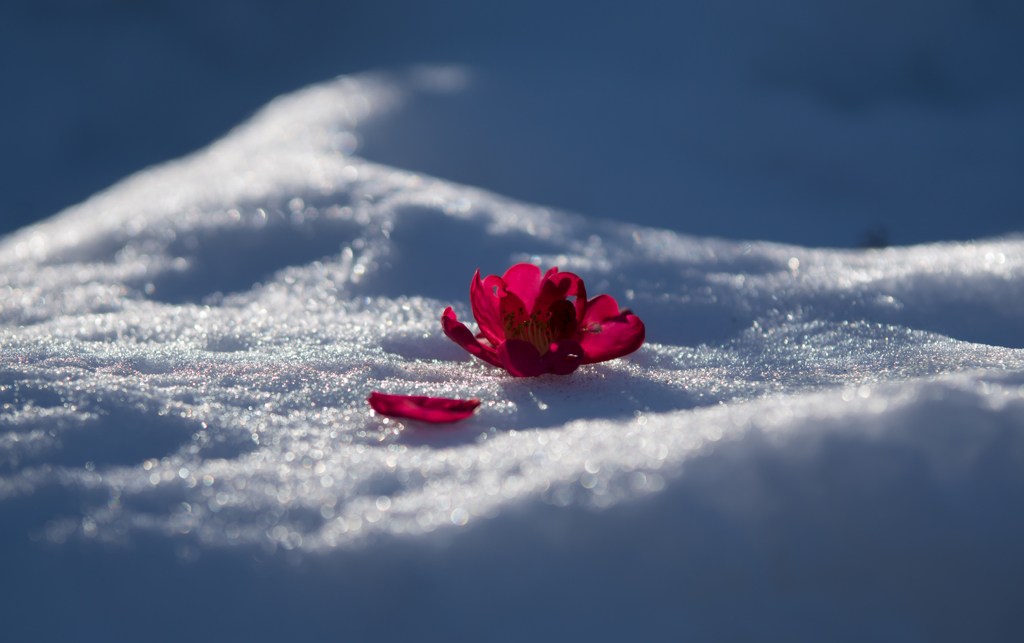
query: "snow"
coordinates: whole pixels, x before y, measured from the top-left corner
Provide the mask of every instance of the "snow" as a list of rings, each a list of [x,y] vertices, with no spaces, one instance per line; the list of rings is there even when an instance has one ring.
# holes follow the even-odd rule
[[[428,637],[442,627],[456,640],[584,639],[996,640],[1020,628],[1024,479],[1024,239],[1018,236],[857,251],[714,239],[571,214],[362,159],[352,153],[363,132],[386,124],[428,79],[447,90],[462,87],[458,69],[440,68],[417,76],[347,76],[281,97],[207,149],[137,174],[61,214],[0,239],[0,531],[15,573],[0,597],[22,614],[12,627],[22,635],[67,632],[43,616],[57,601],[99,638],[146,627],[162,627],[156,638],[189,635],[277,638],[301,625],[313,636],[369,638]],[[607,291],[645,320],[649,342],[631,357],[581,368],[571,376],[514,379],[468,356],[440,333],[439,314],[449,304],[466,320],[472,271],[499,273],[518,260],[577,272],[593,294]],[[373,391],[482,399],[481,411],[468,421],[442,429],[375,417],[364,400]]]

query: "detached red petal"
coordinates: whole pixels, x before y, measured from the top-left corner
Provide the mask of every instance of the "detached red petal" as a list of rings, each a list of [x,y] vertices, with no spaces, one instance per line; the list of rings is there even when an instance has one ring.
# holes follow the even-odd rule
[[[420,396],[395,395],[372,392],[368,400],[369,404],[376,412],[386,416],[412,419],[430,423],[449,423],[465,419],[471,416],[480,405],[480,401],[476,399],[466,400]]]

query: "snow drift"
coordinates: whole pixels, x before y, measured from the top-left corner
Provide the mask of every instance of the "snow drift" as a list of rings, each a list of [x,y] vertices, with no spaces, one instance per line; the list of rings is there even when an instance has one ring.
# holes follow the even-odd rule
[[[1024,518],[1024,241],[1017,237],[862,251],[841,251],[708,239],[566,214],[354,157],[360,126],[386,116],[412,89],[391,76],[346,77],[280,98],[204,152],[139,173],[76,207],[0,240],[0,509],[8,551],[26,561],[4,598],[30,616],[64,591],[103,578],[112,601],[132,605],[140,568],[161,575],[153,596],[185,610],[196,606],[181,594],[197,578],[237,597],[282,596],[322,634],[332,635],[337,613],[353,638],[398,636],[458,622],[454,639],[677,637],[879,640],[995,639],[1021,627]],[[515,379],[466,355],[440,332],[440,314],[450,304],[466,320],[472,272],[499,273],[518,260],[570,270],[631,308],[646,322],[648,343],[628,358],[582,367],[570,376]],[[463,423],[440,429],[376,417],[364,400],[372,391],[482,399],[480,413]],[[231,632],[267,638],[288,628],[242,619]],[[102,620],[109,608],[77,601],[73,618]],[[58,627],[22,618],[27,632]],[[64,571],[49,565],[61,556],[76,562]],[[194,601],[217,600],[213,590],[200,590]]]

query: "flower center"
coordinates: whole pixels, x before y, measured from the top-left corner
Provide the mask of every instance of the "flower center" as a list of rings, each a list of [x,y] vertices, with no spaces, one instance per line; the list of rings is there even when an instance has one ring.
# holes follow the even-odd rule
[[[506,339],[519,339],[528,341],[535,346],[542,356],[548,351],[553,339],[553,335],[547,322],[538,318],[538,314],[534,313],[527,318],[524,310],[519,308],[520,316],[510,313],[504,315],[504,329]]]
[[[502,320],[506,339],[518,339],[527,341],[536,347],[542,356],[548,351],[553,342],[571,336],[575,330],[576,323],[574,307],[568,301],[562,300],[553,303],[544,311],[533,313],[527,317],[524,306],[517,306],[510,310],[503,310]]]

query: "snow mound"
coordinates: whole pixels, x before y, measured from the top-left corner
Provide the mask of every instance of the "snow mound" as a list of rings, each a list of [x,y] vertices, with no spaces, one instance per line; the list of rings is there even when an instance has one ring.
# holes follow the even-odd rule
[[[35,517],[11,524],[42,543],[167,541],[185,558],[235,547],[296,561],[367,546],[394,547],[436,537],[496,538],[486,524],[505,524],[539,552],[562,537],[544,530],[561,516],[617,534],[626,524],[647,525],[616,545],[635,547],[709,511],[747,545],[720,545],[751,556],[750,582],[777,588],[769,546],[797,548],[802,528],[812,535],[810,549],[778,564],[799,576],[816,565],[835,565],[841,577],[878,542],[905,548],[948,537],[960,547],[937,547],[922,560],[970,566],[976,553],[1023,527],[995,509],[1020,506],[1024,497],[1024,240],[1016,237],[878,250],[840,251],[697,238],[558,212],[362,160],[352,154],[361,124],[384,117],[409,90],[386,76],[346,77],[278,99],[228,136],[193,156],[139,173],[80,205],[0,241],[0,510],[39,498]],[[467,320],[469,280],[475,269],[498,274],[518,260],[577,272],[593,294],[608,292],[633,309],[647,324],[649,343],[629,358],[581,368],[571,376],[517,380],[468,356],[442,335],[438,318],[448,304]],[[459,425],[439,429],[375,417],[364,400],[371,391],[481,398],[481,412]],[[932,533],[904,532],[906,507],[926,512],[938,501]],[[644,555],[695,556],[700,544],[666,538]],[[930,603],[913,614],[911,631],[935,632],[937,607]],[[838,588],[824,600],[837,623],[848,617]],[[804,609],[766,592],[757,609]],[[984,481],[990,514],[966,504]],[[720,607],[742,595],[719,587],[706,598]],[[711,609],[702,628],[732,628]],[[711,578],[694,567],[681,592]],[[927,575],[910,570],[906,582],[924,588]],[[950,537],[950,529],[970,517],[975,523]],[[1004,563],[1020,572],[1020,554]]]

